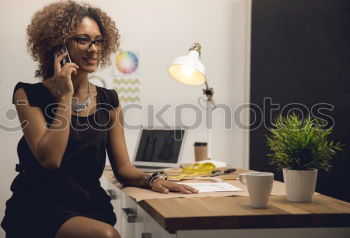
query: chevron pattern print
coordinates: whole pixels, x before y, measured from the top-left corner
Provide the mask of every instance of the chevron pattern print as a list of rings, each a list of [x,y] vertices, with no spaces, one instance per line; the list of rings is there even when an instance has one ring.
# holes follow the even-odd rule
[[[131,103],[129,102],[133,103],[140,102],[140,97],[138,96],[120,96],[119,99],[121,102],[127,102]]]
[[[140,84],[140,80],[138,79],[126,79],[120,78],[122,79],[114,79],[114,83],[117,85],[128,84],[134,85],[136,84]]]
[[[140,81],[139,79],[125,78],[117,78],[113,79],[114,88],[117,92],[119,96],[119,100],[124,103],[133,103],[140,102]]]

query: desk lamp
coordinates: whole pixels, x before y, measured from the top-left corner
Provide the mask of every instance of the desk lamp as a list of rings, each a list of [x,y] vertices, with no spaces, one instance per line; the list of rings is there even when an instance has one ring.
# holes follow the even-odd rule
[[[172,64],[168,69],[168,71],[171,77],[180,82],[188,85],[197,86],[205,84],[205,89],[203,89],[203,92],[206,97],[206,107],[205,107],[207,114],[207,125],[211,126],[211,120],[212,110],[215,109],[215,104],[213,98],[214,89],[209,87],[205,74],[205,68],[200,60],[201,52],[201,45],[198,43],[194,43],[192,47],[189,50],[189,54],[175,58]],[[208,128],[208,158],[211,159],[211,128]],[[199,103],[201,106],[200,99],[202,98],[199,98]]]

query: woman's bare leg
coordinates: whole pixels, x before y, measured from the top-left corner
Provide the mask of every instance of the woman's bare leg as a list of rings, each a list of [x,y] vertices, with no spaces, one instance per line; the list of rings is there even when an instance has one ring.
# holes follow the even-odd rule
[[[96,220],[81,216],[76,216],[68,220],[61,226],[56,234],[55,238],[120,238],[119,234],[114,227],[109,224]]]

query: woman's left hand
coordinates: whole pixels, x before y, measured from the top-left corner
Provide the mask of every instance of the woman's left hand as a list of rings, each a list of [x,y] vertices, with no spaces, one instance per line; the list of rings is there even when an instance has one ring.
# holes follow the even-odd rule
[[[198,190],[195,189],[189,186],[183,184],[179,184],[174,182],[162,179],[157,179],[156,181],[152,182],[151,186],[152,190],[157,192],[164,193],[169,193],[169,191],[174,192],[179,192],[185,194],[198,193]]]

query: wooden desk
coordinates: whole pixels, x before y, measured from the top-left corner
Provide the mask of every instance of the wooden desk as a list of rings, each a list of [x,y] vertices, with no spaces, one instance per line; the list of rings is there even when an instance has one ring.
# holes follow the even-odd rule
[[[254,209],[249,207],[249,197],[228,197],[206,198],[190,198],[154,199],[142,201],[138,204],[166,230],[172,232],[179,230],[214,229],[271,228],[316,227],[350,227],[350,204],[345,202],[322,195],[316,195],[314,202],[308,203],[298,203],[288,202],[284,196],[270,196],[270,207],[267,209]]]
[[[249,197],[240,196],[226,197],[184,198],[149,199],[138,202],[138,203],[119,190],[121,194],[120,208],[130,208],[135,211],[138,218],[136,222],[142,223],[135,226],[128,226],[127,222],[123,221],[119,228],[127,231],[125,238],[153,237],[154,238],[210,238],[215,237],[220,238],[243,237],[248,238],[252,237],[287,238],[312,238],[316,237],[335,238],[339,237],[346,238],[350,238],[350,203],[338,200],[321,194],[314,196],[314,201],[310,203],[300,203],[288,202],[284,196],[270,196],[270,207],[266,209],[254,209],[249,207]],[[147,232],[148,220],[152,220],[158,228],[151,230],[162,230],[162,232],[152,236],[149,230]],[[115,189],[119,189],[111,172],[104,172],[105,176]],[[119,212],[118,216],[122,216],[123,212]],[[130,233],[132,229],[136,230]]]

